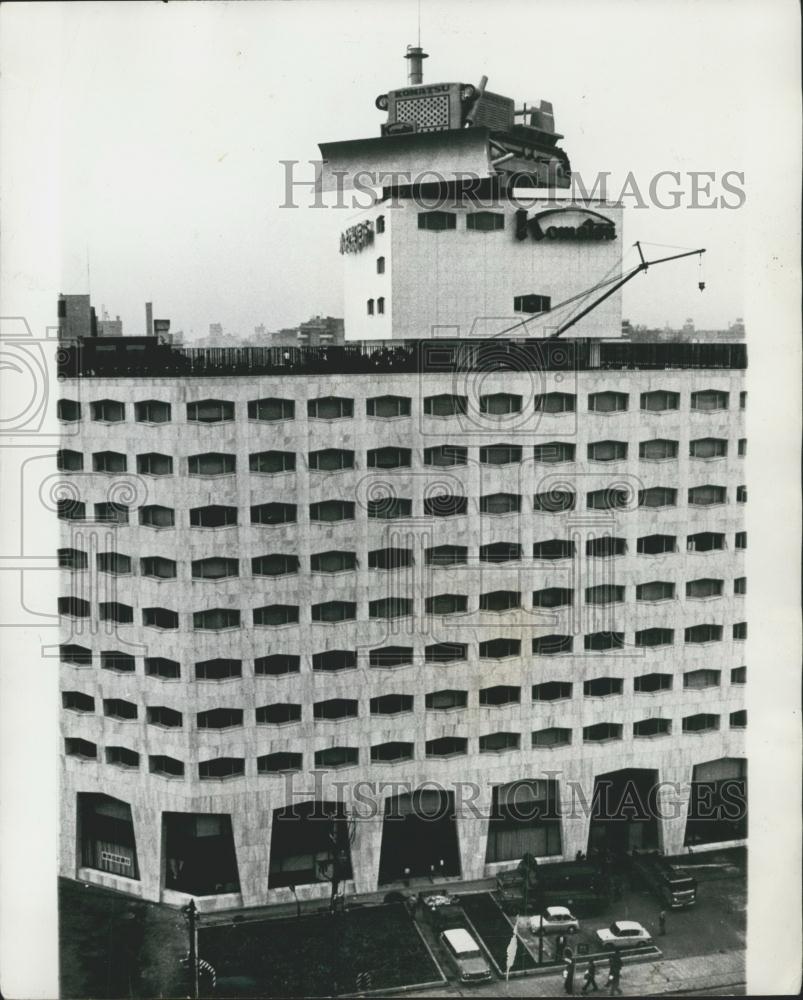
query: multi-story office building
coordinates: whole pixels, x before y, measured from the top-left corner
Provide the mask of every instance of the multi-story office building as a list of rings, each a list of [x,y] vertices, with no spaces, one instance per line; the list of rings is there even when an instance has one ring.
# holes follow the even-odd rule
[[[122,337],[111,355],[89,338],[62,358],[63,577],[61,670],[64,752],[61,872],[157,900],[179,902],[192,893],[209,909],[328,896],[335,880],[348,893],[368,893],[417,876],[476,880],[515,863],[526,851],[547,861],[595,848],[659,847],[667,852],[744,837],[744,558],[745,352],[743,344],[638,344],[622,341],[618,294],[581,318],[576,310],[620,278],[621,207],[572,201],[567,190],[537,193],[532,208],[523,209],[502,174],[485,187],[483,204],[423,207],[414,187],[395,191],[344,227],[347,344],[314,348],[193,349]],[[464,94],[460,135],[447,115],[420,148],[484,143],[499,160],[511,134],[554,157],[552,116],[541,110],[535,126],[510,124],[504,97],[445,83],[433,96]],[[410,93],[397,91],[382,139],[357,142],[392,158],[397,143],[412,156],[410,129],[433,129],[430,112],[401,111]]]

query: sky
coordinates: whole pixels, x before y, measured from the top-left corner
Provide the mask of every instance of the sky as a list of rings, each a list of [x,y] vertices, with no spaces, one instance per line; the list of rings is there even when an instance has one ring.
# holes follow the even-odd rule
[[[300,160],[299,178],[312,175],[307,162],[319,158],[317,142],[378,135],[383,116],[373,105],[376,95],[406,83],[405,49],[418,33],[418,0],[363,3],[335,0],[297,2],[44,4],[42,16],[58,23],[57,67],[48,66],[56,132],[48,143],[59,223],[54,228],[62,293],[91,293],[94,306],[123,318],[125,333],[144,333],[144,301],[189,338],[207,335],[210,323],[221,322],[227,334],[250,335],[258,323],[277,330],[317,313],[343,315],[338,237],[346,212],[315,207],[302,189],[298,209],[285,208],[285,160]],[[550,99],[574,170],[592,182],[597,171],[610,171],[609,193],[618,194],[630,171],[644,196],[657,171],[680,171],[680,208],[635,208],[636,197],[626,196],[624,241],[707,248],[701,295],[697,259],[664,266],[629,284],[623,314],[636,324],[680,326],[688,316],[701,328],[722,328],[742,314],[744,209],[691,208],[690,171],[715,172],[710,195],[723,196],[721,177],[731,170],[744,175],[745,198],[751,200],[746,144],[765,139],[754,116],[756,80],[744,70],[760,56],[765,37],[760,4],[749,0],[554,0],[489,2],[421,0],[421,42],[429,54],[424,82],[455,80],[475,83],[486,73],[489,89],[525,101]],[[35,81],[41,68],[29,63],[24,70]]]

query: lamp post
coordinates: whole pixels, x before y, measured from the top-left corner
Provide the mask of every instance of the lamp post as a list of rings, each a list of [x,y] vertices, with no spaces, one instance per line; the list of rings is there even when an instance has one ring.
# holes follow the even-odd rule
[[[188,960],[191,973],[192,991],[193,1000],[198,1000],[199,994],[198,940],[197,939],[198,932],[197,921],[198,911],[193,898],[184,908],[184,912],[188,919],[189,941],[189,956]]]

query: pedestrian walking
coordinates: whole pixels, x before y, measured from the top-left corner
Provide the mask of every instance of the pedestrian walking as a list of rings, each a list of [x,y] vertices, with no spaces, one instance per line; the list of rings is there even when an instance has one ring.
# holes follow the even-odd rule
[[[573,959],[569,959],[564,970],[564,990],[566,994],[573,995],[574,983],[574,978],[575,968]]]
[[[616,952],[610,959],[608,980],[609,990],[609,995],[621,994],[620,981],[622,965],[622,957]]]
[[[663,910],[661,910],[659,916],[659,931],[660,935],[666,935],[666,912]]]
[[[586,969],[584,977],[584,983],[581,992],[585,995],[591,988],[595,992],[599,991],[599,987],[596,981],[596,964],[593,958],[591,958]]]

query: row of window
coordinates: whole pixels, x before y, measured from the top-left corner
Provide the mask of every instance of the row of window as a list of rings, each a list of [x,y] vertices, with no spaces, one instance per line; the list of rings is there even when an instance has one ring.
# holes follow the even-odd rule
[[[198,763],[198,779],[221,779],[244,776],[245,772],[245,757],[222,757]],[[314,753],[314,767],[333,769],[359,765],[359,747],[327,747]],[[390,741],[370,747],[371,763],[390,763],[412,760],[415,756],[415,743],[403,741]],[[426,740],[425,745],[425,758],[450,758],[469,754],[467,737],[450,736]],[[284,751],[260,756],[257,760],[257,773],[271,773],[302,770],[303,754]],[[497,732],[479,736],[478,753],[499,753],[521,749],[521,733]],[[599,723],[582,728],[582,741],[587,744],[623,740],[623,725],[615,723]],[[533,748],[568,746],[572,741],[572,729],[551,727],[531,733],[530,743]],[[672,720],[664,718],[649,718],[633,723],[632,734],[634,738],[647,738],[672,734]],[[720,715],[700,713],[682,718],[682,731],[687,734],[713,732],[720,730]],[[170,777],[184,777],[185,766],[182,761],[162,755],[148,755],[149,772]],[[128,748],[111,746],[105,748],[106,763],[138,769],[141,754]],[[98,757],[98,745],[88,740],[67,737],[64,742],[66,755],[92,760]],[[730,728],[745,728],[747,723],[746,710],[729,713]]]
[[[188,422],[217,423],[235,420],[236,404],[232,400],[206,399],[186,403],[186,418]],[[246,405],[248,420],[267,421],[295,419],[295,400],[286,398],[266,397],[248,401]],[[328,420],[353,417],[355,400],[349,397],[327,396],[308,400],[306,405],[308,418]],[[423,413],[432,416],[466,415],[469,411],[468,395],[443,393],[423,398]],[[367,416],[391,418],[411,415],[411,396],[384,395],[365,399]],[[516,394],[494,393],[479,396],[478,412],[488,415],[505,415],[523,411],[525,397]],[[628,411],[630,403],[630,393],[606,390],[587,394],[588,411],[602,413]],[[550,392],[532,396],[534,410],[543,413],[564,413],[577,411],[577,395],[572,393]],[[171,402],[150,399],[133,403],[136,422],[157,424],[171,422],[173,418]],[[690,392],[690,409],[698,411],[728,410],[731,395],[723,390],[705,389]],[[653,412],[680,410],[680,392],[652,390],[640,393],[640,409]],[[110,423],[125,421],[127,403],[118,400],[103,399],[89,402],[91,420]],[[63,398],[57,402],[57,416],[63,421],[79,421],[82,417],[81,401]],[[740,393],[740,408],[745,409],[747,392]]]
[[[207,452],[188,456],[186,470],[190,476],[218,476],[236,474],[237,456],[233,453]],[[279,474],[296,470],[297,454],[291,451],[267,450],[249,454],[249,471],[253,473]],[[354,449],[326,448],[307,452],[307,467],[314,471],[337,471],[356,468]],[[413,449],[396,446],[386,446],[366,450],[366,467],[385,469],[411,468],[413,464]],[[424,465],[446,467],[468,465],[468,447],[459,445],[443,444],[425,448],[423,452]],[[498,443],[479,447],[480,464],[501,465],[521,463],[524,457],[523,445]],[[576,445],[570,442],[554,441],[533,446],[532,455],[536,462],[551,464],[575,461]],[[601,462],[625,461],[628,457],[628,442],[613,440],[589,442],[586,453],[588,461]],[[136,455],[136,472],[157,477],[174,475],[174,457],[168,454],[148,452]],[[639,460],[664,461],[678,457],[678,440],[653,439],[639,443]],[[105,450],[91,454],[92,471],[108,473],[124,473],[128,471],[128,458],[125,453]],[[728,448],[728,439],[702,438],[689,441],[689,457],[707,459],[726,457]],[[57,453],[57,468],[61,471],[83,471],[85,463],[82,451],[61,448]],[[739,456],[746,454],[746,439],[739,439]]]

